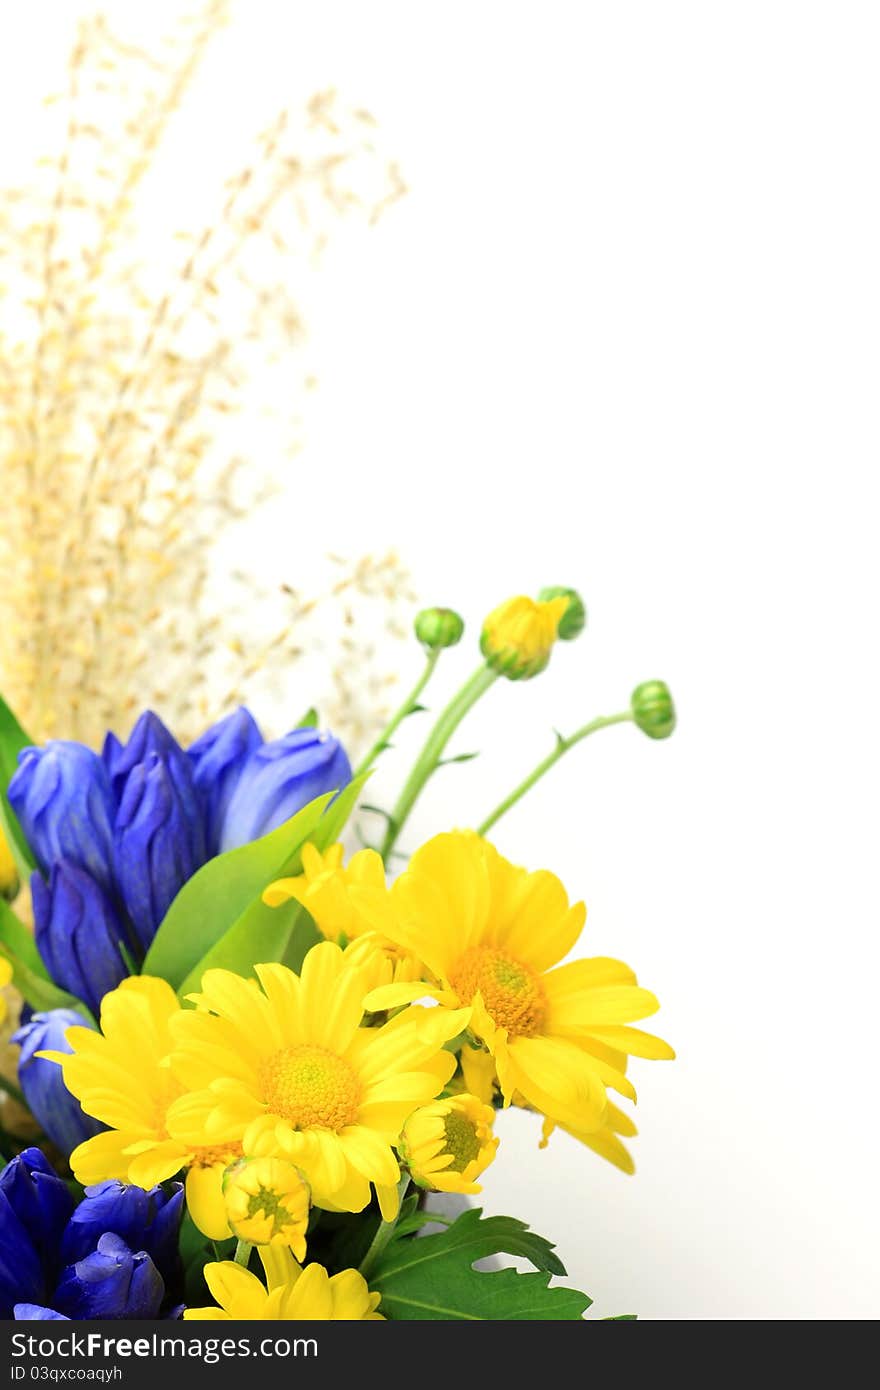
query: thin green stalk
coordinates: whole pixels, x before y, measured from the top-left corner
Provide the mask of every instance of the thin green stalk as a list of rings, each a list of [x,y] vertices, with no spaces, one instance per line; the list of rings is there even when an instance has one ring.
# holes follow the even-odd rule
[[[453,698],[439,716],[429,735],[389,818],[388,827],[381,851],[383,859],[389,855],[422,789],[439,764],[449,740],[465,716],[499,676],[483,663]]]
[[[353,775],[355,779],[368,770],[379,755],[388,745],[389,741],[405,718],[413,711],[435,668],[442,649],[438,648],[429,652],[423,673],[405,700],[359,765]]]
[[[398,1185],[398,1213],[392,1222],[381,1221],[377,1229],[365,1255],[359,1266],[360,1273],[366,1279],[390,1241],[399,1222],[401,1206],[410,1181],[408,1174],[403,1174]]]
[[[252,1243],[238,1239],[234,1256],[234,1262],[247,1268],[249,1263],[250,1254],[253,1247]]]
[[[492,812],[478,828],[478,834],[483,835],[533,787],[547,771],[551,768],[575,745],[596,731],[616,724],[633,721],[631,710],[611,716],[598,717],[585,725],[567,738],[558,737],[557,746]]]

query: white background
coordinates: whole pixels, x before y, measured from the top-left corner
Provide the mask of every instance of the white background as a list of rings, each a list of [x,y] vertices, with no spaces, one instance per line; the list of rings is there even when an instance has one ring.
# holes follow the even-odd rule
[[[445,824],[475,820],[550,746],[551,733],[620,707],[637,680],[660,675],[677,695],[681,727],[672,742],[653,745],[626,726],[587,743],[498,828],[497,844],[521,863],[554,868],[590,909],[583,951],[623,956],[663,1001],[656,1027],[679,1048],[676,1064],[638,1063],[638,1175],[628,1180],[560,1135],[543,1155],[524,1116],[502,1121],[503,1150],[484,1192],[487,1209],[521,1215],[559,1243],[573,1282],[593,1293],[599,1316],[632,1310],[647,1318],[858,1318],[877,1314],[877,840],[878,720],[877,409],[880,266],[878,11],[873,3],[747,3],[277,3],[238,4],[197,89],[206,157],[275,106],[330,83],[379,117],[384,146],[402,162],[411,193],[372,234],[345,244],[318,299],[313,344],[322,386],[309,428],[315,518],[298,544],[339,550],[396,541],[410,559],[424,598],[459,605],[473,620],[503,596],[553,582],[577,584],[590,607],[589,631],[530,686],[495,688],[456,746],[485,750],[476,762],[443,771],[414,819],[408,845]],[[2,70],[7,149],[26,148],[28,103],[55,80],[76,6],[41,3],[7,12]],[[278,509],[274,544],[288,544],[303,504]],[[437,683],[451,690],[475,660],[460,648]],[[390,757],[372,799],[391,799],[402,762]],[[121,22],[142,8],[127,1],[105,7]],[[188,159],[182,142],[175,177],[184,193]]]

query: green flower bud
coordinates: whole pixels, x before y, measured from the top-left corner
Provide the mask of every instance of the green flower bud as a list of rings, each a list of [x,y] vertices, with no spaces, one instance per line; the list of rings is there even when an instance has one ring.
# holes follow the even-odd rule
[[[579,593],[570,587],[544,587],[538,595],[539,601],[546,601],[561,597],[568,599],[568,606],[559,622],[557,636],[564,641],[574,640],[581,634],[586,624],[586,611],[584,603]]]
[[[432,651],[454,646],[460,641],[464,631],[464,621],[458,613],[449,608],[435,607],[423,610],[416,615],[414,626],[415,634],[420,642]]]
[[[657,680],[641,683],[634,691],[631,697],[631,709],[635,723],[646,735],[654,739],[665,739],[673,733],[676,725],[676,714],[670,691],[664,682]]]

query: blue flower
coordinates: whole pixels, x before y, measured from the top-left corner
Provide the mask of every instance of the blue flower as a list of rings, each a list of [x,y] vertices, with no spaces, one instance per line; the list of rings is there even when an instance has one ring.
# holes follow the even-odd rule
[[[55,862],[63,858],[86,871],[108,889],[112,887],[112,853],[115,804],[109,776],[100,758],[83,745],[68,741],[51,741],[43,748],[29,747],[20,752],[18,766],[9,784],[8,796],[26,839],[40,867],[47,873]]]
[[[146,1251],[169,1287],[173,1285],[180,1276],[180,1259],[178,1249],[178,1234],[183,1210],[184,1190],[181,1184],[172,1185],[174,1190],[168,1194],[160,1185],[148,1190],[116,1180],[108,1180],[85,1188],[84,1198],[72,1213],[61,1241],[61,1256],[65,1264],[80,1260],[96,1247],[99,1236],[111,1230],[132,1248]]]
[[[71,1319],[154,1319],[158,1317],[165,1293],[164,1281],[149,1255],[144,1251],[133,1252],[119,1236],[109,1232],[99,1237],[95,1251],[64,1269],[52,1299],[54,1310]]]
[[[180,1291],[180,1266],[176,1248],[183,1205],[183,1188],[178,1182],[146,1191],[120,1183],[102,1183],[87,1189],[85,1199],[76,1207],[65,1183],[56,1175],[38,1149],[29,1148],[12,1160],[0,1175],[0,1318],[55,1320],[107,1318],[153,1319],[170,1312]]]
[[[47,970],[54,982],[80,999],[97,1015],[102,997],[130,973],[119,946],[126,938],[120,915],[107,893],[92,876],[63,858],[52,865],[48,887],[39,873],[32,875],[31,888],[36,944]]]
[[[188,750],[196,786],[200,791],[207,818],[208,853],[215,856],[219,851],[221,830],[228,807],[245,765],[253,752],[263,744],[262,735],[253,717],[246,708],[242,706],[207,730]]]
[[[157,760],[163,767],[174,789],[178,806],[189,824],[194,852],[201,863],[206,856],[204,807],[196,786],[193,767],[187,755],[164,724],[154,712],[147,710],[138,718],[126,744],[122,745],[113,733],[107,733],[102,753],[117,805],[124,803],[129,782],[138,769],[154,765]]]
[[[348,758],[340,742],[330,734],[308,727],[294,730],[284,737],[257,748],[251,755],[242,772],[224,817],[219,848],[224,851],[249,843],[279,826],[321,793],[341,790],[351,779],[352,773]]]
[[[67,1052],[72,1051],[64,1036],[70,1026],[88,1027],[86,1020],[74,1010],[57,1009],[36,1014],[12,1035],[11,1041],[21,1046],[18,1068],[19,1083],[31,1112],[45,1133],[66,1156],[79,1144],[99,1132],[105,1127],[84,1112],[76,1099],[64,1085],[61,1068],[55,1063],[34,1054],[44,1050]]]
[[[0,1172],[0,1318],[10,1318],[17,1302],[30,1300],[43,1303],[58,1267],[57,1252],[66,1225],[74,1206],[73,1197],[38,1148],[27,1148]]]
[[[146,951],[177,893],[205,860],[203,830],[196,834],[177,780],[169,767],[156,752],[151,752],[144,763],[137,764],[128,776],[115,827],[115,869],[119,890],[141,947]]]

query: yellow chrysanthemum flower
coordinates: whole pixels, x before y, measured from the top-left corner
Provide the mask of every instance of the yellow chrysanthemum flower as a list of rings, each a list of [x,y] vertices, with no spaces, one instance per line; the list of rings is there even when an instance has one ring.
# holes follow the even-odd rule
[[[286,1159],[268,1157],[264,1158],[243,1158],[226,1170],[223,1183],[227,1220],[232,1233],[240,1239],[254,1245],[280,1244],[289,1247],[299,1261],[305,1259],[310,1202],[309,1188],[299,1170]]]
[[[481,636],[481,650],[491,669],[510,679],[529,679],[545,669],[558,634],[559,625],[568,608],[569,598],[561,596],[546,600],[534,600],[526,596],[517,596],[502,603],[484,619]]]
[[[534,1109],[579,1132],[596,1131],[606,1123],[606,1085],[635,1100],[635,1091],[624,1073],[626,1054],[656,1059],[675,1056],[668,1043],[628,1025],[657,1011],[656,996],[637,986],[634,973],[624,963],[606,958],[580,960],[552,969],[575,946],[586,916],[582,902],[571,906],[561,882],[546,870],[531,873],[508,862],[488,843],[472,832],[454,832],[438,835],[421,848],[388,893],[358,892],[358,903],[378,930],[424,961],[439,983],[434,995],[443,1006],[454,1010],[492,1055],[506,1104],[519,1092]],[[426,989],[424,985],[390,985],[372,992],[366,1001],[370,1009],[392,1008]]]
[[[0,955],[0,991],[10,984],[13,975],[11,964],[5,956]],[[8,1010],[7,1000],[1,992],[0,995],[0,1025],[4,1022],[7,1016]]]
[[[168,1131],[183,1145],[240,1143],[248,1156],[286,1156],[303,1171],[316,1205],[351,1212],[362,1210],[370,1200],[370,1183],[375,1184],[383,1214],[396,1215],[399,1168],[393,1149],[407,1115],[439,1093],[455,1068],[455,1059],[441,1045],[459,1029],[459,1020],[436,1009],[410,1008],[379,1028],[362,1027],[365,989],[361,972],[346,964],[345,952],[326,941],[308,951],[300,977],[279,963],[255,966],[261,988],[226,970],[208,970],[203,979],[198,1011],[181,1011],[173,1020],[173,1072],[187,1093],[172,1103],[167,1116]]]
[[[331,1277],[323,1266],[311,1263],[303,1269],[283,1247],[265,1246],[258,1251],[266,1274],[268,1287],[242,1266],[228,1261],[207,1264],[204,1269],[206,1282],[219,1307],[186,1308],[184,1320],[384,1320],[376,1310],[381,1295],[371,1293],[362,1275],[354,1269],[348,1269]]]
[[[195,1224],[212,1239],[222,1239],[230,1235],[221,1185],[224,1169],[242,1155],[236,1143],[190,1145],[170,1137],[166,1124],[167,1109],[183,1090],[167,1065],[172,1043],[170,1023],[182,1010],[172,987],[163,979],[133,975],[104,997],[101,1007],[100,1031],[72,1026],[65,1035],[73,1053],[47,1052],[39,1054],[61,1065],[65,1084],[86,1112],[111,1127],[76,1147],[69,1160],[76,1179],[85,1186],[115,1177],[148,1189],[186,1168],[186,1202]]]
[[[15,896],[18,888],[18,879],[17,868],[7,840],[2,829],[0,829],[0,897],[10,899]]]
[[[472,1095],[463,1093],[419,1108],[408,1118],[404,1126],[399,1147],[413,1179],[419,1186],[443,1192],[476,1193],[482,1190],[476,1179],[494,1159],[499,1142],[493,1133],[495,1110]]]
[[[263,901],[273,908],[293,898],[304,906],[325,938],[345,946],[347,963],[363,970],[367,990],[387,983],[415,981],[425,977],[423,964],[371,929],[353,900],[352,890],[364,887],[377,891],[385,890],[385,873],[382,859],[376,851],[365,849],[354,854],[347,865],[343,865],[343,845],[335,844],[323,855],[310,843],[302,851],[303,873],[296,877],[277,880],[264,891]]]
[[[302,873],[298,876],[276,880],[263,893],[263,901],[272,908],[293,898],[304,906],[323,935],[330,941],[352,940],[368,928],[349,895],[351,887],[384,888],[385,872],[381,856],[374,850],[364,849],[354,854],[347,865],[343,864],[343,846],[339,843],[333,845],[323,854],[309,842],[302,849]]]

